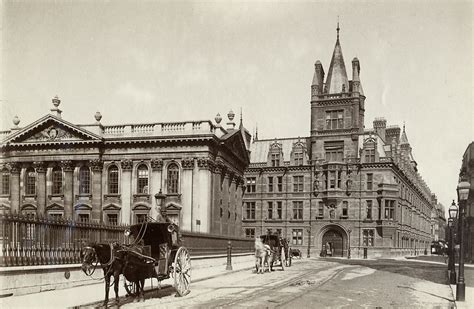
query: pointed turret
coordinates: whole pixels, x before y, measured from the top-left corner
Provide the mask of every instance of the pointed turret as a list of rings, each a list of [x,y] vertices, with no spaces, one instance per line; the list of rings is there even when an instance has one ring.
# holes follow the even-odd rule
[[[403,130],[400,140],[400,145],[409,145],[409,144],[405,130],[405,123],[403,126]]]
[[[337,38],[335,46],[329,68],[325,88],[325,93],[334,93],[349,92],[349,84],[344,61],[342,51],[339,40],[339,24],[338,22],[337,31]]]
[[[353,68],[352,75],[352,92],[358,92],[362,95],[364,95],[362,87],[360,80],[360,65],[359,61],[357,57],[355,57],[352,61],[352,70]]]
[[[320,61],[318,59],[315,64],[315,70],[311,87],[312,91],[312,99],[315,99],[315,96],[322,93],[324,80],[324,75],[325,73],[322,65]]]

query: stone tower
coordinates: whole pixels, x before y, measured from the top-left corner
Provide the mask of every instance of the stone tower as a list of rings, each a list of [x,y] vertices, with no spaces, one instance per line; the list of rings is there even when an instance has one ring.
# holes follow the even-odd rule
[[[365,98],[359,76],[360,70],[360,64],[357,58],[352,59],[352,80],[348,80],[339,37],[339,22],[337,28],[337,38],[326,79],[324,81],[325,73],[322,64],[318,59],[315,64],[315,70],[311,90],[311,159],[314,161],[323,159],[330,162],[343,162],[348,158],[354,158],[358,157],[357,149],[359,136],[364,130],[364,104]]]

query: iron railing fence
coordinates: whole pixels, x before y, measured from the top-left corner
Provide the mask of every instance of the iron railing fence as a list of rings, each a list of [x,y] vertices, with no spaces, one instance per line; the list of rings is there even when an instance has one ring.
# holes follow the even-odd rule
[[[81,263],[80,251],[83,246],[91,242],[102,243],[108,243],[112,242],[125,243],[125,239],[124,230],[128,227],[125,225],[108,225],[67,220],[62,218],[52,218],[31,216],[14,213],[4,213],[0,215],[0,266],[22,266],[68,264]]]

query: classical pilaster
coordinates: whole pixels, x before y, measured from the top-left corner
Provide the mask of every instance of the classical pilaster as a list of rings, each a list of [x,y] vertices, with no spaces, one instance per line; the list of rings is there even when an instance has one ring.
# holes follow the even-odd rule
[[[33,165],[36,171],[37,175],[37,190],[36,194],[37,208],[37,213],[40,217],[45,215],[46,197],[46,166],[45,162],[34,162]]]
[[[123,224],[130,224],[132,220],[131,219],[132,214],[131,211],[131,181],[132,177],[131,176],[133,164],[132,160],[122,160],[121,163],[122,172],[121,183],[122,208],[122,214],[121,216]]]
[[[10,189],[11,207],[11,211],[15,212],[19,212],[20,208],[20,176],[21,166],[18,162],[14,162],[9,164],[10,166],[10,175],[11,173],[10,182]]]
[[[64,214],[65,218],[69,219],[73,219],[73,179],[74,165],[73,161],[67,160],[65,161],[61,161],[60,164],[65,176],[64,181]]]
[[[180,193],[182,194],[181,198],[182,204],[182,210],[183,214],[189,214],[183,216],[183,228],[187,230],[195,231],[195,218],[193,200],[194,191],[193,184],[194,180],[193,178],[193,174],[194,160],[191,158],[186,158],[181,160],[182,172]]]
[[[102,222],[101,218],[102,206],[102,176],[103,162],[99,159],[95,159],[90,161],[91,168],[92,172],[92,209],[91,216],[92,222],[97,223]]]

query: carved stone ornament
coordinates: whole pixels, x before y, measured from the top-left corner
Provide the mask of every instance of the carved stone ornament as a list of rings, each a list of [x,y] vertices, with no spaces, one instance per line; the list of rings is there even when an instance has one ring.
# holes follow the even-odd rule
[[[33,167],[34,167],[37,173],[42,173],[46,172],[46,166],[45,162],[39,161],[33,163]]]
[[[10,162],[12,163],[8,163],[11,175],[12,174],[16,174],[20,173],[21,169],[21,164],[17,162]]]
[[[63,160],[65,161],[61,161],[59,165],[60,165],[63,170],[63,171],[68,172],[72,172],[74,169],[74,165],[73,161],[69,160]]]
[[[103,161],[102,161],[99,159],[92,159],[94,160],[90,160],[90,165],[92,170],[95,171],[102,171],[103,165]]]
[[[181,160],[181,164],[184,170],[185,169],[190,169],[194,168],[194,160],[191,158],[186,158]]]
[[[121,161],[121,166],[123,170],[131,170],[133,168],[133,164],[132,160],[126,159]]]
[[[202,169],[206,169],[209,168],[210,160],[209,158],[198,158],[197,161],[198,167]]]
[[[159,159],[152,159],[151,162],[151,166],[153,170],[161,170],[163,166],[163,160]]]

